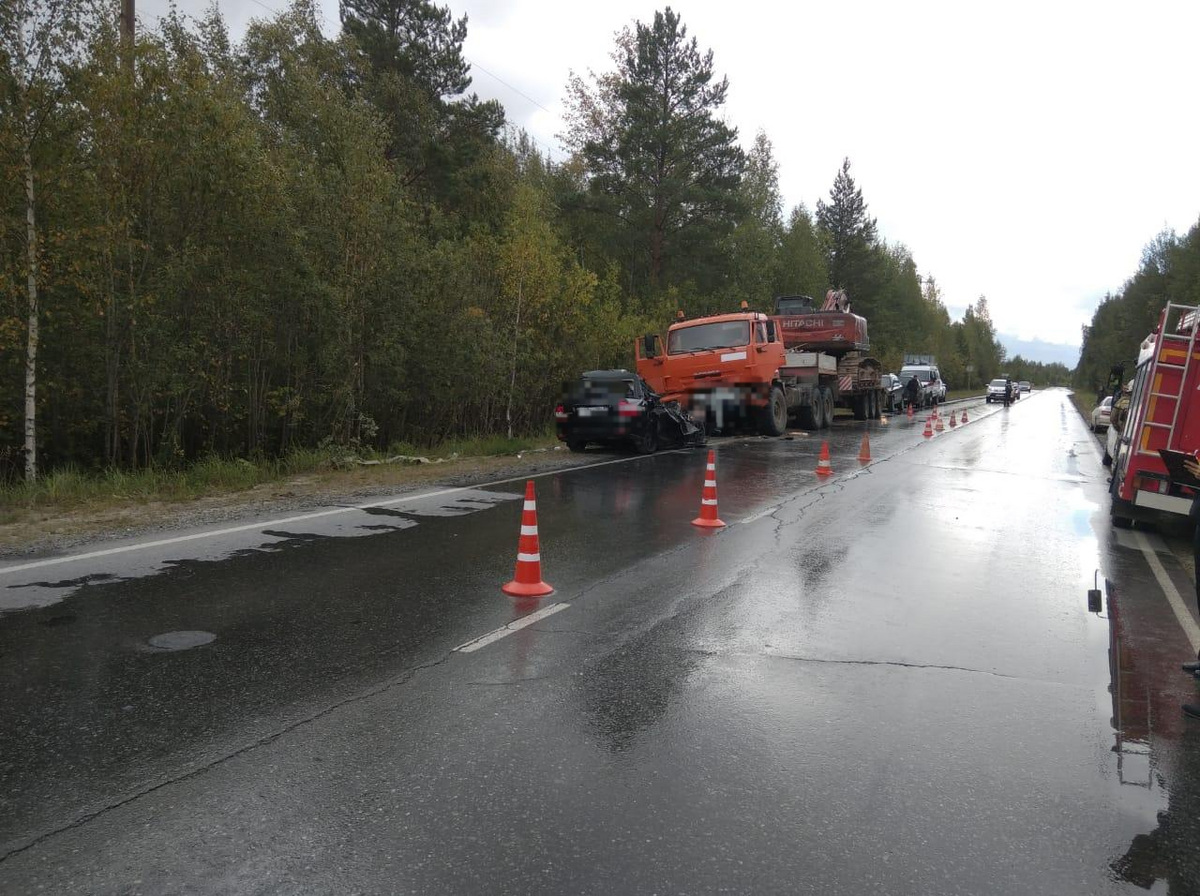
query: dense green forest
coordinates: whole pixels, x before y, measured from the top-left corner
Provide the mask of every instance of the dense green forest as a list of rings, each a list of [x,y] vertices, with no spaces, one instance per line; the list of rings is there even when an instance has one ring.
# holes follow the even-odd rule
[[[1075,385],[1082,390],[1099,393],[1105,390],[1113,366],[1124,366],[1123,380],[1132,379],[1140,344],[1157,326],[1160,314],[1168,302],[1200,307],[1200,221],[1182,239],[1170,230],[1162,232],[1145,248],[1139,268],[1118,293],[1106,295],[1094,314],[1090,325],[1084,327],[1080,360],[1075,373]]]
[[[908,248],[882,240],[847,159],[818,207],[783,209],[773,145],[765,132],[745,141],[721,116],[728,85],[713,56],[669,8],[626,28],[613,43],[611,70],[564,84],[569,106],[560,160],[507,127],[504,108],[470,93],[470,68],[461,51],[469,23],[427,0],[342,0],[340,34],[323,36],[312,0],[254,22],[236,45],[216,10],[198,21],[172,14],[124,42],[110,5],[80,0],[21,0],[0,6],[0,198],[0,475],[9,479],[72,464],[84,468],[170,466],[207,456],[272,458],[301,447],[436,443],[449,437],[545,431],[562,383],[587,368],[631,365],[634,337],[664,328],[678,307],[690,315],[736,308],[742,299],[765,311],[774,295],[846,289],[856,311],[869,319],[873,353],[894,370],[905,351],[934,353],[955,388],[1007,371],[1042,383],[1068,374],[1004,357],[983,296],[971,303],[962,321],[951,321],[935,277],[921,272]]]

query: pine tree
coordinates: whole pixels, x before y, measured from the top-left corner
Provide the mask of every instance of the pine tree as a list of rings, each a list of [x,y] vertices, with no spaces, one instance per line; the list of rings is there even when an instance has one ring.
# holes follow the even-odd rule
[[[405,184],[423,189],[430,198],[452,208],[471,201],[470,193],[479,190],[466,172],[475,167],[494,146],[505,119],[503,109],[496,101],[481,101],[475,94],[465,95],[471,83],[468,64],[461,51],[467,32],[467,16],[454,20],[449,9],[425,0],[340,0],[343,33],[352,36],[368,59],[368,95],[390,123],[391,138],[387,156],[400,165]]]
[[[723,275],[719,247],[738,217],[740,203],[737,191],[745,161],[735,130],[716,117],[726,99],[728,80],[715,81],[712,52],[703,53],[669,6],[649,24],[637,22],[634,30],[619,35],[614,56],[617,71],[594,79],[592,86],[574,76],[569,86],[571,109],[566,143],[577,152],[585,170],[591,209],[609,216],[613,253],[633,275],[633,286],[656,292],[687,280],[705,287]]]
[[[846,157],[830,191],[830,202],[817,201],[817,222],[825,243],[826,257],[830,280],[835,287],[847,289],[853,301],[856,294],[865,291],[870,252],[877,240],[876,220],[868,216],[862,193],[849,173],[850,163]]]

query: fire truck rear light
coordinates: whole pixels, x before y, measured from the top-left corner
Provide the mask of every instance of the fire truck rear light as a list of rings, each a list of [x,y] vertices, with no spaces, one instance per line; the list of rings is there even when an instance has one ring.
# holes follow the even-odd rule
[[[1135,476],[1133,482],[1134,491],[1146,491],[1165,495],[1169,493],[1169,482],[1155,477],[1141,476]]]

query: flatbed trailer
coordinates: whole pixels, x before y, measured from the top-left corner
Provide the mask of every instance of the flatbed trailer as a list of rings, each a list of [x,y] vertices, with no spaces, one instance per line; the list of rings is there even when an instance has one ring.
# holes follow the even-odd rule
[[[666,340],[651,333],[636,342],[637,372],[666,399],[677,400],[710,431],[749,427],[770,435],[781,435],[793,419],[806,429],[821,429],[831,424],[836,406],[850,409],[857,420],[878,419],[886,402],[879,363],[859,350],[860,341],[838,342],[831,351],[827,340],[818,341],[823,350],[785,347],[782,321],[759,312],[748,311],[679,321],[669,328]],[[860,317],[862,334],[865,341],[865,322]],[[834,326],[859,325],[842,321]]]

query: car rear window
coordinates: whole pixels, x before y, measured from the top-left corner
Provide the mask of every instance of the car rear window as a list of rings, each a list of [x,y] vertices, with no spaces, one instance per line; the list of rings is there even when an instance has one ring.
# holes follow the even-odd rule
[[[571,392],[571,398],[578,403],[586,403],[591,402],[602,403],[621,398],[636,398],[641,397],[641,391],[634,379],[584,378],[577,382]]]

